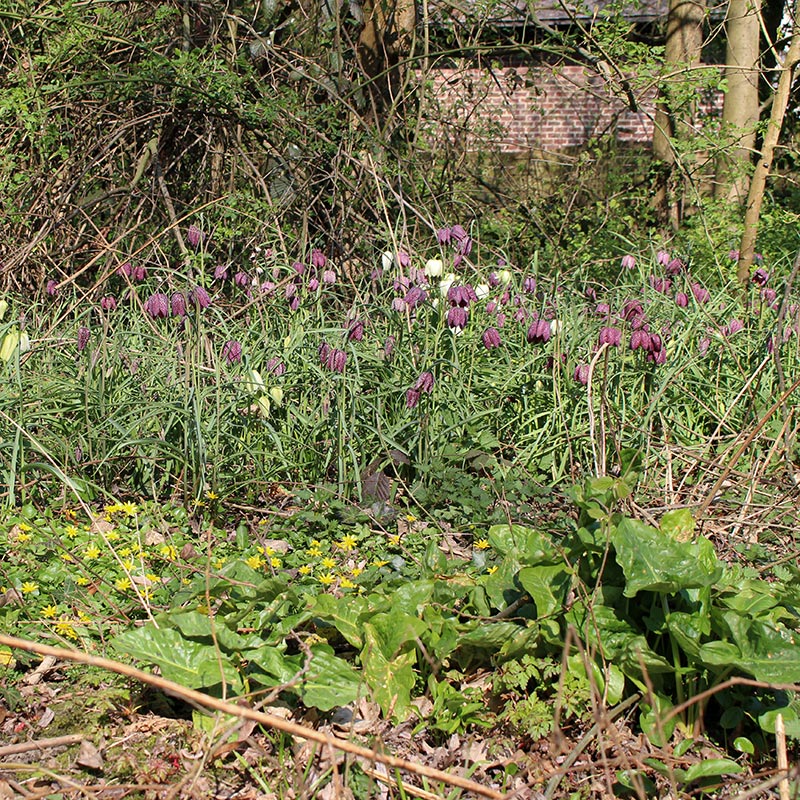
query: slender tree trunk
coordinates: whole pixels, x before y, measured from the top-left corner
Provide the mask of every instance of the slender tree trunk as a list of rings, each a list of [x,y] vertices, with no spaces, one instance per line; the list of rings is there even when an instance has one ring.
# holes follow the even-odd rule
[[[748,194],[743,235],[740,247],[740,259],[738,263],[737,276],[741,283],[747,283],[752,265],[761,205],[774,154],[782,128],[795,71],[800,61],[800,0],[796,0],[793,12],[793,28],[789,47],[784,59],[777,88],[774,95],[769,123]]]
[[[674,140],[687,135],[692,130],[696,111],[694,102],[687,106],[676,101],[667,82],[662,88],[660,97],[656,107],[653,141],[653,153],[656,165],[655,205],[659,219],[663,224],[670,223],[673,228],[677,228],[681,218],[680,203],[673,184],[676,162]],[[705,0],[670,0],[666,37],[665,66],[668,73],[676,73],[672,80],[686,80],[681,70],[695,68],[700,62],[705,14]]]
[[[723,148],[718,159],[715,189],[715,196],[744,204],[748,190],[751,160],[754,150],[757,126],[759,119],[760,37],[760,14],[761,0],[730,0],[725,25],[727,39],[725,74],[727,85],[723,108],[722,124]]]
[[[404,72],[401,61],[411,53],[416,25],[416,0],[363,0],[364,25],[358,41],[358,56],[366,77],[371,81],[369,93],[372,99],[374,113],[378,121],[386,122],[385,114],[401,102],[402,98]]]

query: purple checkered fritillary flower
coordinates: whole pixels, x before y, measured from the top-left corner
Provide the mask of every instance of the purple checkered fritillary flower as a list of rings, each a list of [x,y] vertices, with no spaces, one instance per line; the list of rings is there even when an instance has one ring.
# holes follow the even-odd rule
[[[622,340],[622,333],[619,328],[612,326],[608,326],[600,329],[599,338],[599,344],[606,344],[613,347],[619,347]]]
[[[201,310],[208,308],[211,304],[211,299],[208,293],[204,287],[197,285],[189,294],[189,301],[197,306]]]
[[[501,346],[501,338],[498,330],[494,327],[489,327],[484,332],[482,336],[482,340],[484,347],[488,350],[494,349]]]
[[[156,319],[161,318],[165,319],[169,316],[170,304],[169,298],[163,292],[156,292],[149,297],[144,303],[144,310],[151,318]]]
[[[552,332],[550,323],[544,319],[540,319],[532,322],[527,331],[526,338],[529,343],[545,343],[550,340]]]
[[[115,310],[117,307],[117,303],[116,299],[114,295],[108,295],[101,298],[100,303],[102,310],[107,312]]]
[[[179,292],[174,292],[170,298],[171,312],[172,316],[182,318],[186,316],[187,312],[186,299],[183,293]]]
[[[241,343],[235,340],[229,340],[224,343],[222,350],[222,357],[228,361],[231,364],[239,363],[242,358],[242,347]]]
[[[189,226],[187,233],[187,241],[189,242],[190,246],[196,249],[201,243],[204,237],[200,228],[197,225],[193,224]]]
[[[89,342],[91,334],[89,328],[85,326],[81,326],[78,330],[77,337],[77,347],[78,351],[83,351],[87,346]]]
[[[327,259],[322,250],[316,248],[311,250],[311,265],[316,268],[320,269],[324,268],[327,262]]]

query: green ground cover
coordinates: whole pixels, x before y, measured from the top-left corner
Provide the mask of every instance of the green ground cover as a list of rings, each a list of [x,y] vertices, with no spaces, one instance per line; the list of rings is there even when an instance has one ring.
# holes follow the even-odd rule
[[[436,749],[454,737],[472,737],[487,746],[479,777],[500,792],[534,785],[557,772],[530,764],[521,772],[496,756],[559,734],[575,741],[617,709],[642,746],[636,758],[601,767],[605,790],[642,796],[751,785],[773,766],[776,717],[793,743],[800,737],[796,685],[800,680],[794,467],[797,460],[794,411],[800,321],[789,255],[769,254],[744,292],[732,283],[736,263],[726,254],[695,256],[653,246],[622,254],[613,284],[588,264],[554,277],[538,257],[513,265],[458,226],[443,228],[417,250],[386,249],[371,274],[356,280],[318,250],[291,255],[266,242],[242,265],[225,265],[211,233],[194,226],[184,233],[193,250],[183,266],[170,271],[134,261],[118,264],[95,287],[49,283],[37,301],[3,300],[0,345],[5,379],[0,394],[0,467],[5,504],[0,541],[0,627],[5,633],[112,657],[217,697],[279,704],[292,716],[329,722],[344,711],[374,706],[373,737],[381,720]],[[4,650],[3,702],[11,710],[25,708],[19,682],[34,662],[12,649]],[[358,796],[370,796],[376,785],[362,775],[348,786]],[[197,731],[209,730],[196,711],[182,710]],[[549,792],[595,792],[567,782]]]

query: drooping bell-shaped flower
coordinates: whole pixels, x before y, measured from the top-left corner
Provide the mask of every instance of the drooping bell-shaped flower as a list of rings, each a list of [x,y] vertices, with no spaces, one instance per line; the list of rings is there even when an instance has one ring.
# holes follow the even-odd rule
[[[84,350],[87,346],[89,342],[91,334],[89,328],[85,326],[81,326],[78,330],[77,337],[77,347],[78,351]]]
[[[227,360],[230,364],[239,363],[242,358],[242,344],[236,340],[229,340],[224,343],[222,350],[222,357]]]
[[[170,301],[166,294],[160,292],[156,292],[149,297],[144,303],[144,309],[147,314],[154,319],[162,318],[166,319],[169,315],[170,305]]]
[[[484,347],[488,350],[495,349],[501,345],[501,338],[498,330],[494,327],[488,327],[482,335],[482,340]]]

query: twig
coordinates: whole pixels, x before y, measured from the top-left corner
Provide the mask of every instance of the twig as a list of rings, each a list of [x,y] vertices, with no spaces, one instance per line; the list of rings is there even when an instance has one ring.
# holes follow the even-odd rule
[[[586,733],[566,758],[556,774],[552,776],[544,793],[545,800],[551,800],[561,781],[581,754],[600,730],[600,722],[596,722]],[[642,698],[637,692],[607,712],[602,721],[604,725],[608,724]]]
[[[188,702],[244,719],[248,719],[290,735],[316,742],[324,746],[335,748],[370,761],[384,764],[395,769],[400,769],[470,791],[493,800],[505,800],[503,793],[459,776],[360,746],[345,740],[339,740],[311,728],[265,713],[215,698],[176,683],[110,659],[90,655],[81,651],[53,647],[0,633],[0,645],[93,666],[125,676],[167,692]]]
[[[41,750],[80,743],[85,737],[81,734],[71,734],[62,736],[29,741],[0,747],[0,758],[33,750]]]
[[[785,728],[782,714],[778,713],[775,720],[775,727],[777,758],[777,764],[778,770],[781,775],[781,779],[779,785],[778,784],[780,800],[790,800],[790,790],[788,778],[788,764]]]

